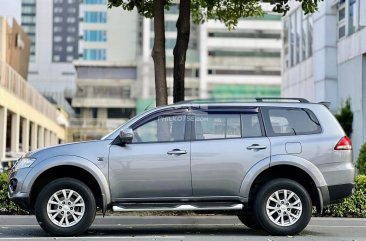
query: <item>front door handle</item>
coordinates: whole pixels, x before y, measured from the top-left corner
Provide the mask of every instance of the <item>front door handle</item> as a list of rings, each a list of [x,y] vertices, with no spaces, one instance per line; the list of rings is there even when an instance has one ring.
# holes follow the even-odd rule
[[[267,147],[263,145],[255,144],[252,145],[247,147],[248,150],[260,150],[268,148]]]
[[[187,154],[187,151],[186,150],[174,149],[172,150],[167,152],[168,155],[178,155]]]

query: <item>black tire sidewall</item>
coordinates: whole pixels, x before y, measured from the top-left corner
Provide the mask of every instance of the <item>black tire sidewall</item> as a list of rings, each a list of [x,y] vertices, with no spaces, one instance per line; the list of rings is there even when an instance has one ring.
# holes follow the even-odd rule
[[[47,184],[38,195],[35,205],[35,214],[38,222],[43,229],[47,232],[52,235],[59,236],[74,236],[79,235],[85,232],[90,226],[94,220],[96,212],[96,206],[95,199],[92,192],[88,186],[82,182],[76,179],[70,178],[61,178]],[[81,195],[84,201],[85,205],[85,211],[84,215],[80,221],[75,225],[71,227],[60,227],[54,224],[49,218],[47,214],[47,203],[50,197],[56,192],[63,189],[70,189],[75,191]]]
[[[310,197],[308,193],[303,186],[296,182],[292,180],[288,179],[275,179],[264,185],[259,191],[256,196],[255,201],[255,214],[258,221],[262,227],[264,229],[268,232],[273,235],[293,235],[297,234],[303,230],[308,224],[311,218],[312,212],[312,205]],[[276,191],[282,189],[286,189],[291,191],[295,193],[300,199],[302,203],[303,210],[299,220],[294,224],[290,226],[285,227],[281,227],[273,223],[268,216],[266,212],[266,203],[270,195]]]

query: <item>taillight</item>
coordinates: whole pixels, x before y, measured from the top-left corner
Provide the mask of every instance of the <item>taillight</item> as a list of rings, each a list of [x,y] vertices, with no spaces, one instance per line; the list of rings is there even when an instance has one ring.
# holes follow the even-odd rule
[[[337,143],[337,144],[334,149],[337,150],[352,150],[352,143],[349,137],[345,136]]]

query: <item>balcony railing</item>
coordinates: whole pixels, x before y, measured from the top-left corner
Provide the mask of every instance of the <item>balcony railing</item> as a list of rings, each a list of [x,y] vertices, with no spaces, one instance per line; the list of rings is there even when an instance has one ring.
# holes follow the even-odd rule
[[[38,92],[20,75],[13,69],[7,63],[0,61],[0,86],[4,88],[8,91],[21,99],[46,116],[53,120],[57,120],[59,113],[56,107],[52,104]]]
[[[71,128],[99,128],[114,129],[126,122],[129,119],[120,119],[92,118],[71,118],[70,120],[70,124]]]

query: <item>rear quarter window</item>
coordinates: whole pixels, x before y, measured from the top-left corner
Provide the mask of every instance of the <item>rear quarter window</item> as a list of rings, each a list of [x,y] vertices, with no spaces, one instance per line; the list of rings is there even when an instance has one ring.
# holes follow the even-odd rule
[[[267,107],[263,109],[264,118],[266,123],[267,131],[269,136],[299,135],[317,134],[321,132],[321,127],[319,122],[313,112],[308,109],[304,108],[277,108]]]

